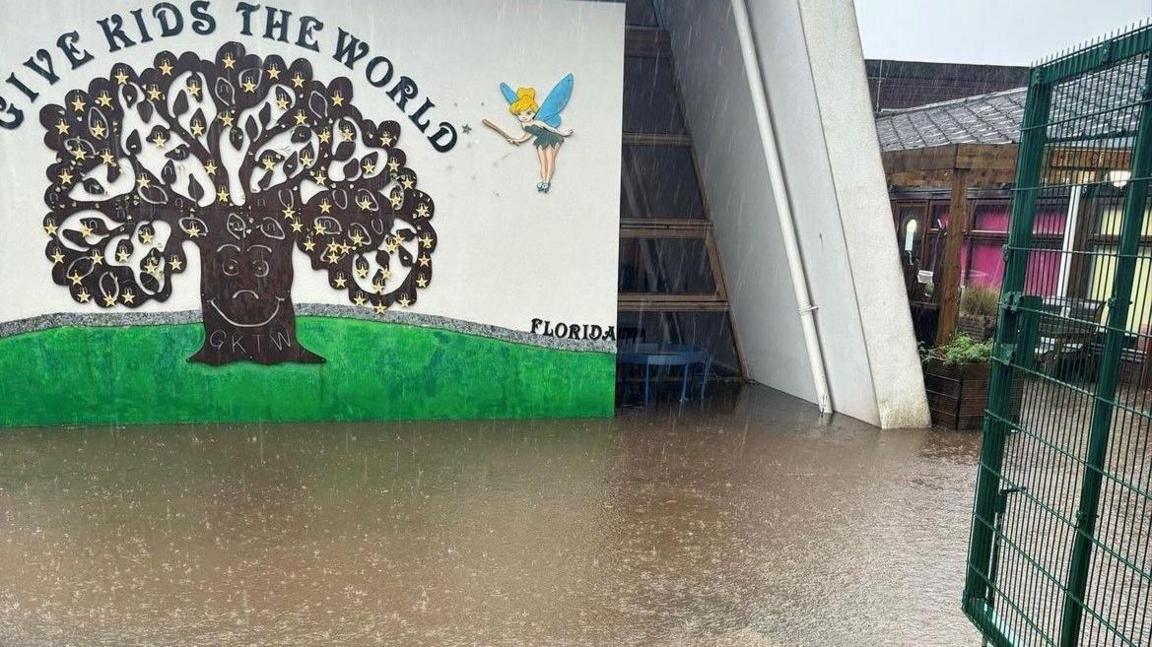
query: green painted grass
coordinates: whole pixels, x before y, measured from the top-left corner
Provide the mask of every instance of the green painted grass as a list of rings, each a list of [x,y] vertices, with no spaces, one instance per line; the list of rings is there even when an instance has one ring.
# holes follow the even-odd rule
[[[0,424],[7,426],[119,423],[396,420],[611,416],[614,402],[615,358],[609,353],[564,351],[519,344],[455,332],[400,324],[320,317],[299,317],[298,334],[302,345],[328,359],[327,364],[260,366],[246,363],[212,367],[186,362],[199,348],[204,335],[201,324],[101,328],[73,327],[52,329],[0,339]]]

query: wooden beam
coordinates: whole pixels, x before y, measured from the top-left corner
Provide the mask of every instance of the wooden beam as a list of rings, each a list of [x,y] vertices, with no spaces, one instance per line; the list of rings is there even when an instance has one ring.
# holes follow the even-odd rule
[[[936,337],[936,345],[946,344],[953,339],[959,311],[961,272],[961,256],[967,232],[970,228],[972,212],[972,203],[965,197],[970,184],[970,171],[966,169],[959,169],[954,173],[950,199],[949,218],[944,249],[941,261],[938,267],[942,267],[943,271],[939,285],[939,314]]]

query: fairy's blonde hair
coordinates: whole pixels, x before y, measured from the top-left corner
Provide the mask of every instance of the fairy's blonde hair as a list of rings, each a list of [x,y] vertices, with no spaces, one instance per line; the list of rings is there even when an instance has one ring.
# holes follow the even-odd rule
[[[539,106],[536,100],[536,90],[533,88],[522,87],[517,89],[516,93],[517,99],[509,105],[509,109],[512,114],[517,115],[525,111],[538,112]]]

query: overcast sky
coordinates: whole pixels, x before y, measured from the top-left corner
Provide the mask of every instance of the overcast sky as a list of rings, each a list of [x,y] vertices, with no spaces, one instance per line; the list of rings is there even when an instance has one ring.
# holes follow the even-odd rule
[[[1152,0],[855,0],[865,57],[920,61],[1028,65],[1034,60],[1140,20],[1152,14]]]

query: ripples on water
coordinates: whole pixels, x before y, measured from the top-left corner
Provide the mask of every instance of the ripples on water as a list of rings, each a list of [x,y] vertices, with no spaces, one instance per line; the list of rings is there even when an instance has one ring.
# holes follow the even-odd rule
[[[330,645],[772,645],[976,645],[979,641],[959,610],[978,435],[922,431],[881,432],[842,417],[822,423],[809,406],[760,388],[712,402],[708,411],[626,411],[614,420],[70,429],[0,431],[0,645],[253,644]]]

